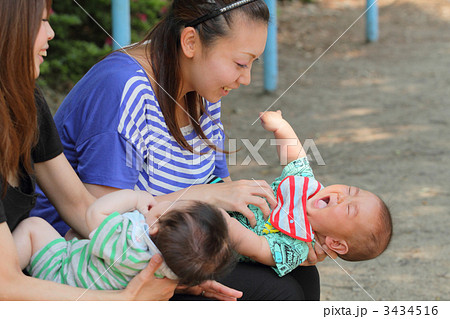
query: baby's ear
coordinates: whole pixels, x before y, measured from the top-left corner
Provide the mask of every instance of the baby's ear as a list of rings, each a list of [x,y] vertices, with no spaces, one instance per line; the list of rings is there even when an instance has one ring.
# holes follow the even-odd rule
[[[155,222],[154,224],[150,226],[149,231],[149,235],[152,236],[156,235],[158,233],[159,229],[159,223]]]
[[[328,235],[325,239],[325,242],[328,247],[329,248],[338,254],[343,255],[347,253],[349,248],[348,249],[348,244],[345,239],[344,241],[343,239],[341,240],[335,239],[329,236]]]

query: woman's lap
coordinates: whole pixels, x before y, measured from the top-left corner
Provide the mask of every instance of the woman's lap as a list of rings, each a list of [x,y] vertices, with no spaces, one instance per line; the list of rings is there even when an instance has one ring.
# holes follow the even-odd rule
[[[243,296],[240,300],[246,301],[255,300],[319,300],[320,296],[320,284],[319,275],[316,267],[299,267],[289,274],[280,278],[270,267],[259,264],[247,263],[238,263],[235,269],[226,277],[218,281],[227,286],[244,292]],[[205,300],[206,298],[199,296],[176,295],[170,300]]]

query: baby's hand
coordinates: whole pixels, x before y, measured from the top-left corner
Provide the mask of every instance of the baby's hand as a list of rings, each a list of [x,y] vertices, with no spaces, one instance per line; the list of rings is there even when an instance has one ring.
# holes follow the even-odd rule
[[[142,213],[143,214],[147,213],[150,209],[152,207],[156,204],[156,200],[154,198],[149,192],[140,190],[136,192],[137,200],[136,205],[136,209]]]
[[[265,130],[272,132],[274,132],[280,128],[285,122],[285,121],[282,116],[281,110],[275,111],[277,112],[272,111],[260,112],[261,125],[262,125]]]

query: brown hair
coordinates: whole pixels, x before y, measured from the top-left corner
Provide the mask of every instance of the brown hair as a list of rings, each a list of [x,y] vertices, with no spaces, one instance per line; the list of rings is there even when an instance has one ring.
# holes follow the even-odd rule
[[[197,285],[204,281],[217,279],[228,273],[234,266],[236,262],[236,256],[232,248],[226,221],[219,210],[215,207],[199,201],[195,201],[195,203],[182,210],[173,210],[161,216],[159,220],[159,230],[156,236],[152,236],[152,238],[159,249],[167,265],[179,278],[179,283],[190,286]]]
[[[37,113],[34,96],[35,82],[35,64],[33,54],[34,44],[41,22],[42,16],[45,6],[49,9],[51,5],[51,0],[1,0],[0,5],[0,116],[0,184],[3,189],[3,196],[6,192],[7,178],[9,174],[18,174],[20,162],[28,173],[32,173],[31,160],[31,150],[37,141],[38,130],[37,125]]]
[[[378,213],[379,213],[378,223],[372,227],[371,231],[359,234],[355,234],[348,242],[349,246],[349,251],[343,255],[339,255],[339,257],[347,261],[362,261],[372,259],[378,256],[387,249],[391,239],[393,231],[392,220],[390,210],[382,199],[378,197],[380,206]]]
[[[155,80],[164,90],[159,87],[154,88],[168,129],[179,145],[192,152],[193,148],[186,141],[181,131],[175,115],[177,106],[175,101],[179,96],[181,89],[181,77],[179,55],[181,49],[180,42],[181,31],[186,24],[204,15],[233,2],[232,0],[175,0],[170,8],[166,17],[159,22],[137,46],[147,43],[146,48],[147,58],[151,65]],[[227,12],[195,26],[204,47],[210,47],[217,39],[228,36],[234,18],[239,14],[253,21],[259,21],[268,24],[269,18],[269,11],[264,1],[258,0]],[[189,92],[186,97],[187,112],[192,119],[199,119],[201,115],[206,113],[205,102],[203,98],[195,92]],[[199,124],[193,121],[192,125],[197,135],[213,149],[217,150],[216,146],[207,139]]]

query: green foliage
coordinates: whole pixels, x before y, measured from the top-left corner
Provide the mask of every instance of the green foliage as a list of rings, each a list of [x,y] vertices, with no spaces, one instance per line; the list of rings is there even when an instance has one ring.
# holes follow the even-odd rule
[[[112,51],[112,41],[108,34],[112,35],[111,0],[58,0],[53,2],[53,12],[50,18],[50,23],[55,32],[56,36],[50,43],[50,47],[45,63],[41,65],[41,75],[39,79],[39,85],[57,90],[68,90],[97,62],[103,57]],[[139,41],[155,23],[159,21],[168,4],[168,0],[130,0],[131,22],[131,42]]]

